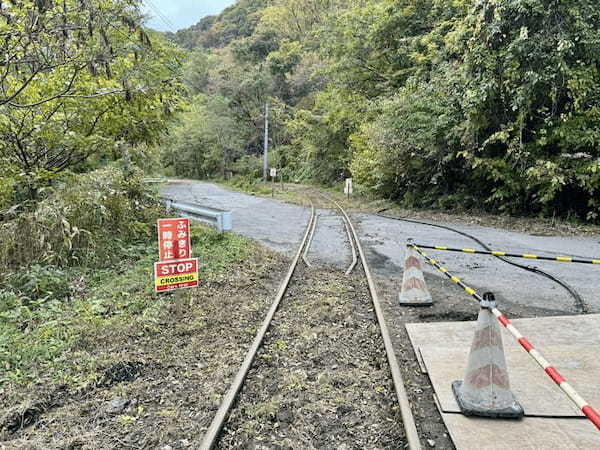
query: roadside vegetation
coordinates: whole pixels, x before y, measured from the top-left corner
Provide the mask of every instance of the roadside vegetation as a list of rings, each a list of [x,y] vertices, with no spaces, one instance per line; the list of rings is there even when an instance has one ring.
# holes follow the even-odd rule
[[[241,185],[260,179],[264,107],[271,103],[271,166],[279,167],[287,179],[331,185],[351,176],[367,191],[407,207],[474,208],[495,213],[560,217],[590,222],[600,221],[600,41],[600,13],[594,0],[559,2],[544,0],[426,0],[315,1],[311,0],[240,0],[219,15],[203,18],[196,26],[166,36],[192,53],[183,71],[190,97],[189,109],[178,117],[163,160],[173,174],[188,177],[242,178]]]
[[[67,267],[33,266],[21,272],[28,285],[16,280],[3,294],[0,316],[0,409],[0,441],[10,448],[119,448],[133,446],[157,448],[167,445],[183,448],[202,435],[256,331],[256,327],[268,306],[280,268],[286,267],[282,258],[266,251],[257,244],[235,234],[221,234],[210,228],[194,224],[192,234],[193,254],[201,260],[201,286],[197,289],[159,295],[153,292],[152,268],[157,256],[155,236],[141,236],[138,241],[111,242],[111,259],[103,264]],[[33,300],[35,289],[43,296]]]
[[[26,384],[42,376],[77,378],[75,373],[62,373],[61,356],[79,341],[84,322],[90,329],[104,326],[115,314],[144,314],[157,308],[160,302],[146,304],[150,276],[155,220],[164,213],[155,193],[144,185],[141,161],[152,161],[153,146],[181,103],[181,51],[157,34],[144,28],[138,2],[129,0],[87,1],[67,0],[60,2],[26,0],[19,2],[0,2],[0,33],[4,58],[0,64],[0,229],[3,237],[0,246],[0,392],[7,392],[12,384]]]
[[[138,337],[153,332],[174,297],[154,293],[152,281],[153,264],[158,257],[154,233],[143,233],[136,239],[113,239],[103,248],[109,255],[99,260],[65,267],[47,264],[34,264],[12,273],[4,280],[0,306],[0,359],[2,366],[0,384],[8,393],[14,386],[42,380],[78,386],[94,381],[97,374],[92,366],[99,341],[108,346],[111,337],[126,329]],[[194,224],[192,238],[193,253],[203,261],[201,269],[203,284],[220,279],[231,267],[244,261],[256,248],[245,239],[233,234],[222,235],[207,227]],[[192,297],[186,292],[179,296],[179,302]],[[77,363],[73,364],[73,355],[78,353]]]

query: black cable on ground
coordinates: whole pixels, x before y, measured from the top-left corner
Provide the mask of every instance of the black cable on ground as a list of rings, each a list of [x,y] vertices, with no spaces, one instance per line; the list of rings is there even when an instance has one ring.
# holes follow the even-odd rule
[[[589,312],[584,300],[574,288],[564,281],[538,268],[520,264],[512,261],[500,256],[494,256],[502,261],[511,265],[545,277],[555,282],[564,288],[574,299],[576,312],[580,314],[588,314]],[[492,251],[492,249],[476,237],[451,227],[417,220],[385,215],[381,214],[390,208],[385,208],[376,212],[377,216],[388,219],[402,221],[417,224],[430,226],[447,230],[461,235],[470,239],[478,244],[488,251]]]

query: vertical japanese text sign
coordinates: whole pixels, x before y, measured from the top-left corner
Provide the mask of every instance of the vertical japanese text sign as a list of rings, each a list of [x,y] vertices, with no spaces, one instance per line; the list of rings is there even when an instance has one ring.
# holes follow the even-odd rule
[[[199,285],[198,258],[191,258],[190,223],[189,219],[183,218],[176,219],[162,219],[158,220],[159,262],[154,264],[155,292],[166,292],[178,289],[196,287]]]
[[[188,218],[179,218],[177,219],[162,219],[158,220],[159,261],[166,261],[191,258],[190,228],[190,223]]]

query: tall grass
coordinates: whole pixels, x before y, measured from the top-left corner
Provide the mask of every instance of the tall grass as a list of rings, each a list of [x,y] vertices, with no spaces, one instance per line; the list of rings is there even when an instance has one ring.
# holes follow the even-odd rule
[[[109,257],[115,242],[130,242],[153,233],[153,223],[162,210],[151,190],[144,185],[139,174],[125,174],[116,168],[104,168],[88,174],[73,176],[36,205],[32,210],[21,213],[0,223],[0,270],[6,273],[34,264],[53,264],[61,267],[76,264],[93,264],[101,259]]]

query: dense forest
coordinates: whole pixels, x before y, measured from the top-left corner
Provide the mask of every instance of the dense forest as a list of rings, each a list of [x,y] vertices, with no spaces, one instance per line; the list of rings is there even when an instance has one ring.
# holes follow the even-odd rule
[[[187,51],[183,77],[189,95],[187,104],[168,137],[165,164],[181,176],[204,177],[233,175],[251,180],[260,178],[264,106],[269,101],[272,110],[271,165],[280,167],[289,179],[331,184],[351,175],[363,189],[409,206],[484,209],[501,213],[567,216],[596,222],[600,217],[600,9],[594,0],[512,0],[240,0],[219,15],[206,17],[193,27],[166,36]]]
[[[145,172],[201,178],[230,178],[241,183],[257,183],[261,180],[265,105],[270,105],[270,166],[279,167],[287,180],[333,185],[351,175],[361,190],[406,206],[489,210],[494,212],[568,217],[597,222],[600,214],[600,10],[592,0],[561,2],[550,0],[240,0],[219,15],[206,17],[193,27],[173,33],[158,33],[145,27],[138,0],[82,1],[0,1],[0,30],[3,53],[0,72],[0,224],[5,235],[27,234],[29,240],[5,240],[0,247],[0,263],[4,267],[45,262],[68,264],[92,248],[100,255],[115,242],[106,235],[151,236],[150,219],[157,213],[158,201],[141,181]]]
[[[0,1],[0,26],[4,57],[0,67],[0,208],[3,222],[34,212],[38,205],[95,171],[119,168],[126,181],[143,171],[201,178],[222,177],[249,183],[260,181],[265,105],[271,106],[270,165],[278,167],[288,180],[334,185],[351,175],[361,190],[413,207],[483,209],[495,212],[568,217],[597,222],[600,218],[600,10],[592,0],[328,0],[240,0],[217,16],[208,16],[189,29],[163,34],[146,29],[138,0],[84,1]]]

